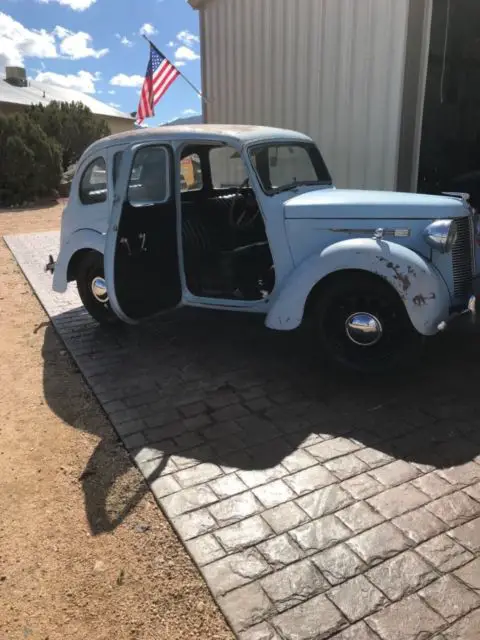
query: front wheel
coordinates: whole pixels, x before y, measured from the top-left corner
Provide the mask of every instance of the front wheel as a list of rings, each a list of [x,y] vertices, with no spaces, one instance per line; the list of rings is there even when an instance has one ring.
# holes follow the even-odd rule
[[[114,325],[121,322],[111,309],[107,290],[104,272],[103,256],[97,252],[91,251],[85,255],[78,267],[76,280],[77,284],[77,288],[82,302],[89,314],[102,325]]]
[[[402,300],[392,287],[377,276],[356,273],[337,277],[328,283],[316,301],[314,321],[321,345],[329,360],[343,368],[357,372],[372,373],[380,372],[403,364],[414,349],[420,345],[421,337],[411,323]]]

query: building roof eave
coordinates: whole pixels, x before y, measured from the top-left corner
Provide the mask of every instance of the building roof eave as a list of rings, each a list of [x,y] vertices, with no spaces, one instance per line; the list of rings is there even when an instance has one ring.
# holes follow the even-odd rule
[[[0,73],[0,102],[23,106],[27,106],[41,103],[47,106],[51,101],[68,102],[80,102],[89,108],[93,114],[102,117],[106,117],[134,121],[134,118],[129,114],[119,111],[118,109],[100,101],[92,95],[83,93],[77,90],[59,86],[34,80],[29,80],[27,87],[18,87],[6,82],[4,74]]]
[[[197,10],[202,8],[210,1],[208,0],[187,0],[190,5],[191,5],[193,9],[197,9]]]

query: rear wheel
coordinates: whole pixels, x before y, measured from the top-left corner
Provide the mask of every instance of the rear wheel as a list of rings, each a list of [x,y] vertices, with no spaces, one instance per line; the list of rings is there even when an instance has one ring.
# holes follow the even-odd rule
[[[103,257],[100,253],[93,251],[86,254],[78,266],[76,277],[77,287],[82,303],[91,316],[102,325],[111,325],[118,324],[120,321],[113,312],[110,305],[105,279]]]
[[[403,364],[414,349],[420,345],[421,337],[411,323],[402,300],[392,287],[377,276],[356,273],[335,278],[328,284],[316,301],[314,319],[321,345],[329,360],[340,367],[359,372],[375,373]]]

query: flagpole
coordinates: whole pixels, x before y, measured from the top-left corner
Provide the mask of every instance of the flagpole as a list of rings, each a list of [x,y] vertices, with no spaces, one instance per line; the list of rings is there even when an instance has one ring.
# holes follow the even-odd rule
[[[163,57],[168,60],[169,63],[174,67],[181,77],[185,80],[201,99],[204,103],[208,104],[208,101],[202,94],[188,78],[166,57],[158,48],[154,43],[150,41],[148,37],[144,34],[142,34],[143,38]]]

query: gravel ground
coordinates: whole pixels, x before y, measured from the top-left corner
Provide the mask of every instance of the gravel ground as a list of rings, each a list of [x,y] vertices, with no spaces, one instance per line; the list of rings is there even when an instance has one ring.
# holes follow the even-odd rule
[[[0,638],[9,640],[128,639],[149,640],[153,638],[227,640],[233,637],[197,571],[118,442],[112,428],[60,342],[4,243],[0,241],[0,501],[3,507],[0,524]],[[62,205],[25,211],[0,211],[0,235],[58,229]],[[103,522],[102,535],[92,535],[85,511],[85,499],[94,504],[96,490],[109,485],[108,522]],[[98,518],[106,519],[99,506]]]

